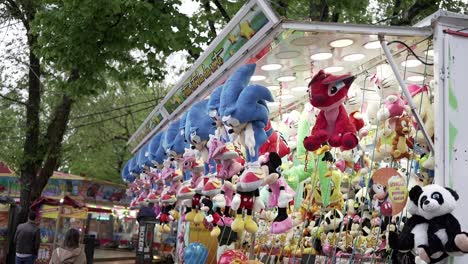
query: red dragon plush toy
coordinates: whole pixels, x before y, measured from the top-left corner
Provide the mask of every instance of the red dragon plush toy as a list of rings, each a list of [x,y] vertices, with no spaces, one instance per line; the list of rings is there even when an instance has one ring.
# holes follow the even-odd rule
[[[312,105],[320,110],[318,117],[310,135],[304,139],[304,147],[309,151],[314,151],[320,148],[322,144],[328,142],[331,147],[341,147],[342,150],[350,150],[357,146],[358,140],[356,133],[356,128],[350,121],[345,108],[343,104],[347,97],[348,90],[354,80],[354,76],[348,75],[335,76],[326,73],[322,69],[314,76],[309,85],[309,100]]]

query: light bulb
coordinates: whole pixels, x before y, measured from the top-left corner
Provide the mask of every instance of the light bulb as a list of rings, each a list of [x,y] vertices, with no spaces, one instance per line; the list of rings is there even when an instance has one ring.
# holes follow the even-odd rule
[[[278,80],[276,81],[281,82],[288,82],[296,80],[296,77],[294,76],[282,76],[276,79]]]
[[[271,71],[278,70],[282,68],[282,65],[280,64],[267,64],[262,66],[261,65],[261,69],[265,71]]]
[[[333,57],[332,53],[326,52],[321,52],[323,53],[318,53],[311,55],[311,57],[310,58],[315,61],[325,60],[329,59]]]
[[[250,80],[251,81],[261,81],[266,79],[266,77],[261,75],[253,75]]]
[[[401,65],[402,66],[408,68],[413,68],[421,65],[422,64],[419,60],[415,59],[410,59],[412,60],[407,60],[402,62]]]
[[[377,41],[371,41],[364,44],[364,48],[367,49],[377,49],[381,48],[381,46],[380,41],[376,40]]]
[[[350,54],[343,57],[343,61],[351,62],[358,61],[362,60],[365,56],[365,55],[360,53],[356,53],[354,54]]]
[[[337,48],[341,48],[349,46],[353,44],[355,42],[351,39],[340,39],[333,41],[328,44],[332,47]]]

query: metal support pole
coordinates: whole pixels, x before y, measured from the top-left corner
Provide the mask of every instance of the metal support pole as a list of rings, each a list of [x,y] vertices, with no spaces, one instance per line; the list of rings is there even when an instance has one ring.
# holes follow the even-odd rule
[[[411,111],[416,120],[416,121],[424,136],[427,142],[432,153],[434,153],[434,146],[432,140],[427,131],[419,114],[415,104],[407,87],[407,86],[399,72],[398,68],[389,49],[385,40],[384,35],[379,35],[379,41],[380,39],[381,46],[390,65],[405,96],[411,109]]]
[[[251,235],[251,245],[249,255],[249,260],[254,260],[255,258],[255,247],[256,235],[257,234],[253,233]],[[255,221],[256,221],[255,214],[254,210],[253,212],[252,210],[252,220]],[[259,199],[259,198],[260,197],[256,198]]]

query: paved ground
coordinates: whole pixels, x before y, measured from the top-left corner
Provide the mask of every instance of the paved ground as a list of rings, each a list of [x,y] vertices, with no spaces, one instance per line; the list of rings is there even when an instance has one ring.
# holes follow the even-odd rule
[[[130,263],[134,263],[135,256],[135,252],[130,251],[118,250],[117,250],[95,249],[94,256],[94,261],[100,263],[118,263],[123,264]]]
[[[122,260],[120,261],[110,261],[98,262],[96,263],[103,264],[135,264],[135,260]]]

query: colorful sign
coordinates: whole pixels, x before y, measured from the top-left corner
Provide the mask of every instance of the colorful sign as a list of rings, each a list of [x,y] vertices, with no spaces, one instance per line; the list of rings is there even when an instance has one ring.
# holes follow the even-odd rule
[[[148,122],[146,123],[141,131],[138,131],[134,138],[132,140],[131,145],[130,145],[132,149],[136,147],[136,145],[140,142],[155,128],[161,123],[164,118],[161,112],[159,111],[158,111],[153,114],[152,115]]]
[[[59,206],[43,205],[41,209],[41,217],[44,218],[49,218],[56,219],[58,218],[59,210],[60,210]]]
[[[62,217],[69,218],[86,219],[87,217],[88,211],[86,207],[82,208],[76,208],[68,206],[64,206],[63,209],[62,213]]]
[[[400,175],[398,171],[392,168],[383,168],[376,171],[373,175],[369,184],[370,188],[370,195],[374,209],[380,211],[383,215],[390,216],[399,214],[404,209],[408,195],[406,179]]]

